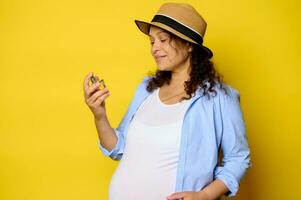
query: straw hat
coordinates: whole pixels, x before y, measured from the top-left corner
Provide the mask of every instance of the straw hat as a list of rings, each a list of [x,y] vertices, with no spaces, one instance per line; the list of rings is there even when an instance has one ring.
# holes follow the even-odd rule
[[[150,26],[153,25],[165,30],[185,40],[198,45],[202,47],[203,52],[210,58],[214,55],[211,50],[203,45],[203,39],[205,34],[207,23],[203,18],[192,6],[188,4],[176,3],[164,3],[159,9],[151,21],[152,22],[146,22],[138,20],[134,20],[139,29],[144,33],[148,35],[149,34]]]

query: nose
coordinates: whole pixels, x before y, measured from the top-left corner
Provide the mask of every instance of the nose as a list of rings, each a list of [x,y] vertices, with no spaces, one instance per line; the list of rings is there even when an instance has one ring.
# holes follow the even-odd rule
[[[152,45],[151,50],[153,55],[155,55],[158,50],[160,50],[161,47],[160,42],[159,43],[156,39]]]

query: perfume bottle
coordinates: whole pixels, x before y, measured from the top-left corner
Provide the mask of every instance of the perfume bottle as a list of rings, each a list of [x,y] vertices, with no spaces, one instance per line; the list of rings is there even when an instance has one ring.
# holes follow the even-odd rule
[[[90,86],[95,83],[99,82],[100,83],[99,88],[101,90],[103,90],[105,87],[106,89],[106,87],[105,83],[103,79],[99,80],[99,77],[98,76],[94,76],[94,75],[93,73],[90,79],[90,83],[91,81]]]

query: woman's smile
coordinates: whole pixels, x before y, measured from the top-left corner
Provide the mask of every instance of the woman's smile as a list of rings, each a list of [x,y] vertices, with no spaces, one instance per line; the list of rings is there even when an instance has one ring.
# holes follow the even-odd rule
[[[158,62],[165,58],[167,56],[165,55],[163,56],[155,56],[155,60]]]

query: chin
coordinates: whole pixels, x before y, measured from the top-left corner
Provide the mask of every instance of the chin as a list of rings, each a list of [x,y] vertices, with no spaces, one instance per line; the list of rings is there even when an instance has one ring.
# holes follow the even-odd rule
[[[167,66],[157,64],[157,68],[161,71],[171,71],[171,69]]]

